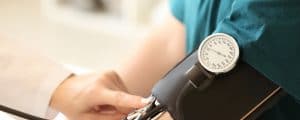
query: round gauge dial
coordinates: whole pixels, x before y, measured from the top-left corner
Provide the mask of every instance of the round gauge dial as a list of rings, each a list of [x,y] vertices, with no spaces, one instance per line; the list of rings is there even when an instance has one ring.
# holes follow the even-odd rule
[[[217,74],[220,73],[224,73],[229,71],[234,67],[236,62],[237,62],[239,55],[239,48],[237,43],[234,38],[226,34],[222,33],[216,33],[209,36],[201,42],[200,46],[198,50],[198,58],[200,62],[200,63],[205,69],[209,71]]]

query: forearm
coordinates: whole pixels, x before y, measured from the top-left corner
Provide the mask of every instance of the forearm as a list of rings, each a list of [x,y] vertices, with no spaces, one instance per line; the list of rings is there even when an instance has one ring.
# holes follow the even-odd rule
[[[146,96],[148,95],[153,85],[170,69],[185,56],[184,29],[183,25],[174,18],[170,16],[161,26],[153,28],[150,33],[145,37],[144,41],[140,47],[119,67],[116,70],[129,89],[129,91],[135,94]]]

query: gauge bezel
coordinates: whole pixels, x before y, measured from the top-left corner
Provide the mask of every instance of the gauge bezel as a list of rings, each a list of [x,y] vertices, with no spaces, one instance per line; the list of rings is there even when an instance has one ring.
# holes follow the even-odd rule
[[[217,74],[229,72],[231,70],[235,67],[237,61],[238,61],[240,50],[239,52],[239,47],[237,42],[234,38],[227,34],[223,33],[215,33],[211,35],[210,35],[203,40],[200,45],[198,49],[198,59],[200,63],[204,68],[210,72]],[[234,49],[236,53],[231,63],[230,63],[225,67],[222,69],[214,69],[209,67],[204,64],[204,60],[202,60],[200,56],[201,52],[202,49],[207,42],[216,38],[220,38],[220,37],[227,40],[231,41],[232,44],[233,42]]]

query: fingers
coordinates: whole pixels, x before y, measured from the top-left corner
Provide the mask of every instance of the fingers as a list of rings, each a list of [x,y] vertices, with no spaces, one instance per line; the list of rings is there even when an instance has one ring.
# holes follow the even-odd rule
[[[95,106],[92,111],[104,114],[113,114],[117,112],[119,112],[123,114],[128,114],[134,110],[133,108],[117,107],[109,105],[97,105],[99,106]]]
[[[126,114],[128,114],[135,110],[134,108],[129,108],[121,107],[117,107],[117,109],[120,113],[128,115]]]
[[[139,96],[131,95],[124,92],[118,91],[106,90],[108,91],[102,92],[106,94],[105,95],[106,99],[103,100],[104,103],[107,104],[118,107],[133,108],[139,108],[143,107],[147,104],[147,100]]]

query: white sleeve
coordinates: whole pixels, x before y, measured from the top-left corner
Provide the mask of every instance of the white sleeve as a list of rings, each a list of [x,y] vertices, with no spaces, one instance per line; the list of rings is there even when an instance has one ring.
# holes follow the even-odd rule
[[[58,64],[44,56],[41,56],[37,51],[26,48],[11,42],[0,39],[0,104],[20,111],[44,118],[47,118],[46,114],[49,109],[48,106],[53,92],[60,83],[65,79],[72,74],[71,72],[62,67],[62,65]]]

